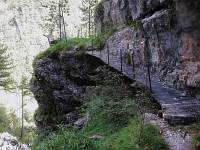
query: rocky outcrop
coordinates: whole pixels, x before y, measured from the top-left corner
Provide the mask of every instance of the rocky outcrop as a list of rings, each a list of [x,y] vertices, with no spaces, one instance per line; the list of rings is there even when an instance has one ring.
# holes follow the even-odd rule
[[[27,145],[23,144],[21,144],[18,142],[16,137],[14,137],[8,133],[0,133],[0,149],[3,150],[30,150]]]
[[[52,131],[57,129],[57,125],[62,123],[65,124],[72,124],[78,120],[81,116],[78,115],[78,109],[82,104],[85,100],[88,94],[87,90],[89,86],[93,86],[97,83],[90,77],[95,74],[95,69],[102,63],[97,60],[92,60],[95,59],[88,55],[81,55],[74,52],[64,51],[58,55],[53,55],[47,58],[37,60],[34,66],[34,73],[33,77],[31,81],[31,89],[38,103],[39,107],[35,114],[35,119],[38,130],[41,137],[45,136],[45,131]]]
[[[199,13],[200,2],[194,0],[190,1],[184,0],[108,0],[103,2],[97,7],[96,14],[96,27],[98,32],[104,32],[108,27],[112,26],[116,27],[120,30],[107,40],[111,53],[119,56],[119,50],[123,50],[123,58],[130,59],[130,61],[124,60],[126,63],[134,62],[135,66],[140,69],[146,67],[145,62],[150,62],[152,73],[158,75],[163,83],[174,88],[192,91],[194,95],[199,95],[200,81],[200,72],[199,67],[200,63],[199,58],[200,52],[199,42],[200,44],[200,11]],[[145,53],[149,52],[149,57],[145,57]]]

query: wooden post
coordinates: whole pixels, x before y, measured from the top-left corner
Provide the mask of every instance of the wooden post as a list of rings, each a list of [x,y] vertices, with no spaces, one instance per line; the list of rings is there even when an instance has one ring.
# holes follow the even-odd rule
[[[110,63],[110,56],[109,45],[107,43],[107,47],[108,59],[108,66]]]
[[[120,49],[120,56],[121,68],[121,72],[123,72],[123,64],[122,66],[123,60],[122,53],[122,49]]]

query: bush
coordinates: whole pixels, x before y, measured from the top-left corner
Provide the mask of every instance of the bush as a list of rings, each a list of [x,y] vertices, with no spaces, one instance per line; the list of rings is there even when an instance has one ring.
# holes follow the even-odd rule
[[[140,125],[139,121],[135,120],[133,120],[129,125],[118,132],[115,133],[109,136],[102,141],[98,143],[98,149],[101,150],[108,150],[106,149],[113,150],[167,150],[167,146],[162,138],[160,138],[160,136],[158,132],[153,126],[149,125],[145,125],[141,136],[141,140],[139,140],[140,132]]]
[[[200,135],[196,136],[193,140],[193,144],[196,149],[200,149]]]
[[[50,136],[43,140],[43,142],[39,144],[36,148],[36,150],[96,150],[95,145],[90,139],[83,135],[79,133],[76,133],[72,131],[66,130],[65,128],[61,128],[57,133],[54,133],[50,135]]]
[[[118,75],[117,74],[110,71],[106,68],[101,68],[99,72],[101,72],[97,75],[96,79],[98,87],[96,87],[94,94],[90,97],[88,103],[86,103],[87,110],[92,118],[97,118],[103,122],[109,124],[114,124],[115,127],[118,128],[127,124],[130,118],[134,117],[136,115],[137,107],[134,100],[129,97],[130,93],[128,92],[130,92],[127,86],[124,82],[122,78]]]
[[[109,38],[110,37],[116,32],[117,32],[117,28],[116,28],[112,26],[107,26],[109,27],[105,27],[105,31],[104,31],[100,34],[96,36],[90,38],[93,38],[94,42],[94,45],[97,50],[100,50],[104,48],[106,42]]]

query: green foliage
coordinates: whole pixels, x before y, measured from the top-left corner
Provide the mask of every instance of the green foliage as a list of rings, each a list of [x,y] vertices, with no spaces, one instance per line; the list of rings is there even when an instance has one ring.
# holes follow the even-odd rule
[[[0,87],[1,87],[6,90],[10,90],[13,89],[13,80],[11,78],[11,71],[13,68],[13,64],[10,58],[10,57],[7,52],[7,48],[4,45],[0,44]]]
[[[90,139],[83,135],[79,133],[76,133],[72,131],[70,131],[64,128],[62,128],[57,132],[52,134],[36,147],[36,150],[95,150],[95,145]]]
[[[166,150],[167,147],[164,141],[160,136],[158,131],[150,125],[142,125],[140,120],[138,116],[140,114],[140,110],[141,105],[146,105],[142,100],[148,100],[144,94],[139,93],[135,95],[129,88],[122,78],[105,67],[97,69],[98,75],[92,77],[96,80],[98,86],[94,89],[93,94],[83,106],[83,112],[89,112],[90,116],[90,120],[81,131],[76,131],[66,130],[62,129],[55,133],[51,135],[41,143],[38,146],[36,150],[54,150],[52,149],[61,150],[69,149],[72,150],[133,150],[131,149],[140,150],[146,149],[149,150]],[[89,137],[95,136],[93,135],[99,135],[102,139],[95,140],[91,140]],[[141,132],[141,125],[143,129]]]
[[[100,34],[96,36],[90,38],[93,38],[94,42],[94,46],[95,46],[97,50],[99,50],[103,49],[103,46],[104,48],[106,42],[109,38],[110,37],[116,32],[118,31],[117,28],[116,28],[112,26],[109,26],[105,27],[104,31]]]
[[[200,149],[200,135],[196,135],[198,136],[194,137],[193,142],[193,144],[196,149]]]
[[[66,43],[66,39],[59,39],[53,42],[56,44],[52,44],[48,49],[44,51],[39,53],[36,57],[33,63],[33,66],[38,59],[42,59],[48,57],[54,56],[59,54],[61,51],[66,50],[68,51],[73,50],[74,47],[77,47],[79,50],[77,55],[81,54],[85,52],[84,46],[87,44],[91,44],[93,39],[94,45],[94,47],[98,50],[103,49],[108,38],[114,34],[117,30],[117,29],[112,27],[108,27],[107,29],[106,27],[106,31],[97,36],[92,36],[89,38],[72,38],[67,40],[67,42]]]
[[[138,138],[140,135],[140,125],[139,121],[135,120],[133,120],[128,126],[113,134],[109,136],[108,136],[103,140],[98,143],[98,149],[101,150],[145,150],[167,150],[167,147],[164,141],[160,136],[158,132],[155,128],[150,125],[145,125],[142,134],[141,140],[139,142]]]
[[[20,139],[21,133],[21,119],[17,117],[15,113],[7,110],[4,106],[0,105],[0,133],[5,132],[7,132],[11,134],[19,139]],[[24,135],[23,142],[24,142],[29,145],[33,144],[36,138],[35,128],[29,127],[25,127],[24,130]],[[26,113],[26,117],[29,118],[30,118],[29,114]],[[26,121],[28,122],[27,119]]]
[[[130,20],[128,23],[129,26],[134,28],[136,30],[139,28],[141,23],[139,22],[141,21],[134,21]]]
[[[65,39],[60,39],[56,41],[56,43],[51,45],[50,48],[49,48],[46,50],[40,53],[36,56],[35,60],[42,59],[46,57],[47,57],[58,54],[60,52],[63,50],[72,50],[72,48],[76,46],[80,47],[84,45],[90,41],[90,39],[88,38],[71,38],[73,39],[68,39],[67,43]]]
[[[0,132],[9,131],[11,127],[8,125],[11,124],[11,119],[10,121],[9,115],[5,107],[1,105],[0,106]]]

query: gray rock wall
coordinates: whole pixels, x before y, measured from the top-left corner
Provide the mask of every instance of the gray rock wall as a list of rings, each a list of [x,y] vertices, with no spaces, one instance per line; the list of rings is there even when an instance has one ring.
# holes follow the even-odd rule
[[[145,41],[147,41],[149,49],[150,55],[149,61],[151,62],[152,72],[158,74],[161,80],[166,85],[180,89],[189,89],[189,91],[198,91],[200,84],[200,70],[198,69],[200,64],[199,58],[200,52],[199,46],[200,38],[200,10],[199,12],[200,2],[193,0],[190,1],[184,0],[115,0],[110,0],[101,3],[97,8],[96,15],[96,27],[98,32],[103,32],[109,26],[113,26],[118,28],[119,32],[114,34],[107,42],[112,52],[110,53],[117,54],[121,48],[126,56],[128,51],[131,55],[134,51],[134,60],[137,68],[138,67],[144,66],[145,58]],[[142,22],[142,26],[138,26],[138,22]]]

